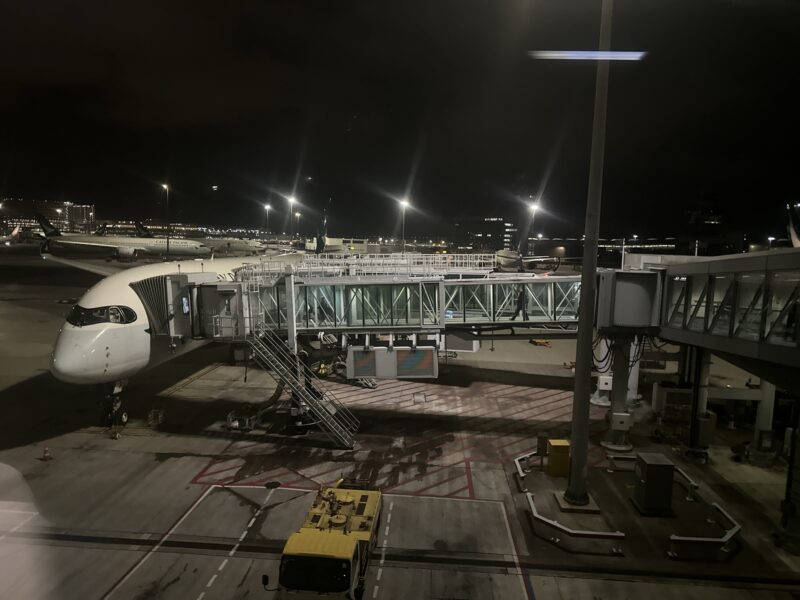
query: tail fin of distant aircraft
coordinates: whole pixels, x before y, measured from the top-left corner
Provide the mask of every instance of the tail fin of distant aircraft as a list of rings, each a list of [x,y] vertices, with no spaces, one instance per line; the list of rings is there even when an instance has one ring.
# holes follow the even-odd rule
[[[35,218],[44,232],[44,233],[47,238],[59,236],[62,234],[56,227],[55,228],[49,220],[40,213],[36,212],[34,215]]]
[[[800,247],[800,218],[798,218],[797,211],[795,210],[798,206],[793,207],[789,204],[787,204],[787,209],[789,218],[788,229],[789,237],[793,247],[797,248]]]
[[[322,221],[316,237],[316,241],[315,254],[319,255],[323,253],[324,251],[327,238],[327,225],[328,215],[332,201],[330,198],[328,206],[324,212]]]
[[[144,226],[141,222],[137,220],[138,221],[134,221],[137,234],[139,237],[150,238],[154,237],[147,227]]]
[[[97,228],[93,234],[93,235],[98,236],[105,236],[107,232],[107,223],[103,223]]]

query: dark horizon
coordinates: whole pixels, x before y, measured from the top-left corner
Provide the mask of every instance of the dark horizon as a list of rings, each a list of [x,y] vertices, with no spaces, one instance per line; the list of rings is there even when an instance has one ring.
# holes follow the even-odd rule
[[[407,236],[436,234],[459,216],[497,214],[522,220],[527,210],[520,198],[541,193],[544,212],[537,215],[537,227],[550,236],[579,236],[583,229],[595,67],[594,63],[535,61],[526,54],[531,50],[596,48],[600,3],[582,0],[567,6],[515,1],[497,3],[459,2],[322,6],[310,2],[270,5],[253,2],[231,8],[139,2],[132,11],[91,1],[78,6],[46,1],[38,11],[6,1],[0,32],[4,77],[0,85],[0,103],[4,116],[0,154],[0,196],[94,203],[101,218],[158,218],[162,182],[170,182],[172,219],[222,225],[261,224],[264,202],[271,202],[276,220],[286,201],[269,191],[298,196],[305,225],[318,218],[332,197],[331,234],[384,234],[400,226],[396,198],[408,195],[414,208],[406,217]],[[790,90],[800,70],[800,7],[782,0],[655,3],[615,2],[612,48],[648,52],[643,62],[612,64],[601,235],[676,235],[687,228],[687,211],[705,202],[719,208],[724,228],[758,237],[785,236],[786,203],[795,202],[800,122]]]

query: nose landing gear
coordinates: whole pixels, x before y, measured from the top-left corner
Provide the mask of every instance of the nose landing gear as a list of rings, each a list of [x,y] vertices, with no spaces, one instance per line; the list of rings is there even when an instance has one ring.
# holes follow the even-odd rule
[[[109,429],[115,439],[119,438],[120,432],[126,425],[129,417],[127,411],[124,409],[121,395],[127,382],[116,382],[113,386],[109,385],[105,391],[103,401],[102,424]]]

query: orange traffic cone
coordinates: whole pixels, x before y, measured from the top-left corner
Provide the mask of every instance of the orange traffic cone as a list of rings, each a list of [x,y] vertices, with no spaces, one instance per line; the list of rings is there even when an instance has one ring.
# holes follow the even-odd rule
[[[49,447],[45,447],[42,456],[40,460],[44,462],[51,460],[52,460],[52,457],[49,451]]]

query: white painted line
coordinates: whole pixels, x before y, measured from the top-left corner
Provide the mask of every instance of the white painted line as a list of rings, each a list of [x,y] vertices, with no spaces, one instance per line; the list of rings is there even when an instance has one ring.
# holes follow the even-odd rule
[[[383,568],[379,568],[377,572],[376,581],[380,581],[382,574]]]
[[[0,537],[0,541],[4,539],[8,534],[15,532],[36,516],[39,513],[32,513],[34,514],[29,514],[29,516],[20,522],[11,529],[5,533]]]
[[[229,552],[228,556],[231,557],[233,556],[238,549],[239,548],[239,544],[237,543]]]
[[[385,560],[386,549],[384,546],[381,551],[380,565],[382,566],[384,564]]]
[[[254,516],[249,522],[247,526],[247,530],[248,529],[255,523],[256,518]]]
[[[247,530],[245,530],[240,536],[238,539],[238,542],[242,542],[246,536],[247,534]]]
[[[222,571],[225,567],[228,562],[228,558],[225,558],[219,566],[218,569],[218,571]]]
[[[202,592],[198,595],[197,600],[203,600],[203,599],[205,596],[205,592]]]
[[[391,501],[390,504],[389,510],[392,511],[394,507],[394,501]]]
[[[373,589],[372,599],[377,598],[379,587],[378,585],[375,585]]]
[[[156,545],[152,548],[110,589],[103,597],[105,599],[109,598],[116,591],[154,554],[163,544],[167,539],[197,507],[207,496],[212,490],[218,486],[212,485],[207,488],[184,513],[179,519],[161,538]]]
[[[385,528],[384,536],[387,537],[388,537],[390,528],[388,524]]]
[[[212,586],[215,581],[217,577],[217,574],[214,574],[210,579],[207,584],[206,587],[209,588]]]
[[[391,511],[388,515],[387,520],[387,524],[390,524],[391,522],[392,514]]]
[[[527,589],[525,585],[524,579],[517,554],[516,547],[512,534],[507,512],[504,504],[501,503],[500,506],[510,544],[510,547],[513,554],[513,558],[521,587],[523,596],[523,598],[529,598]]]

